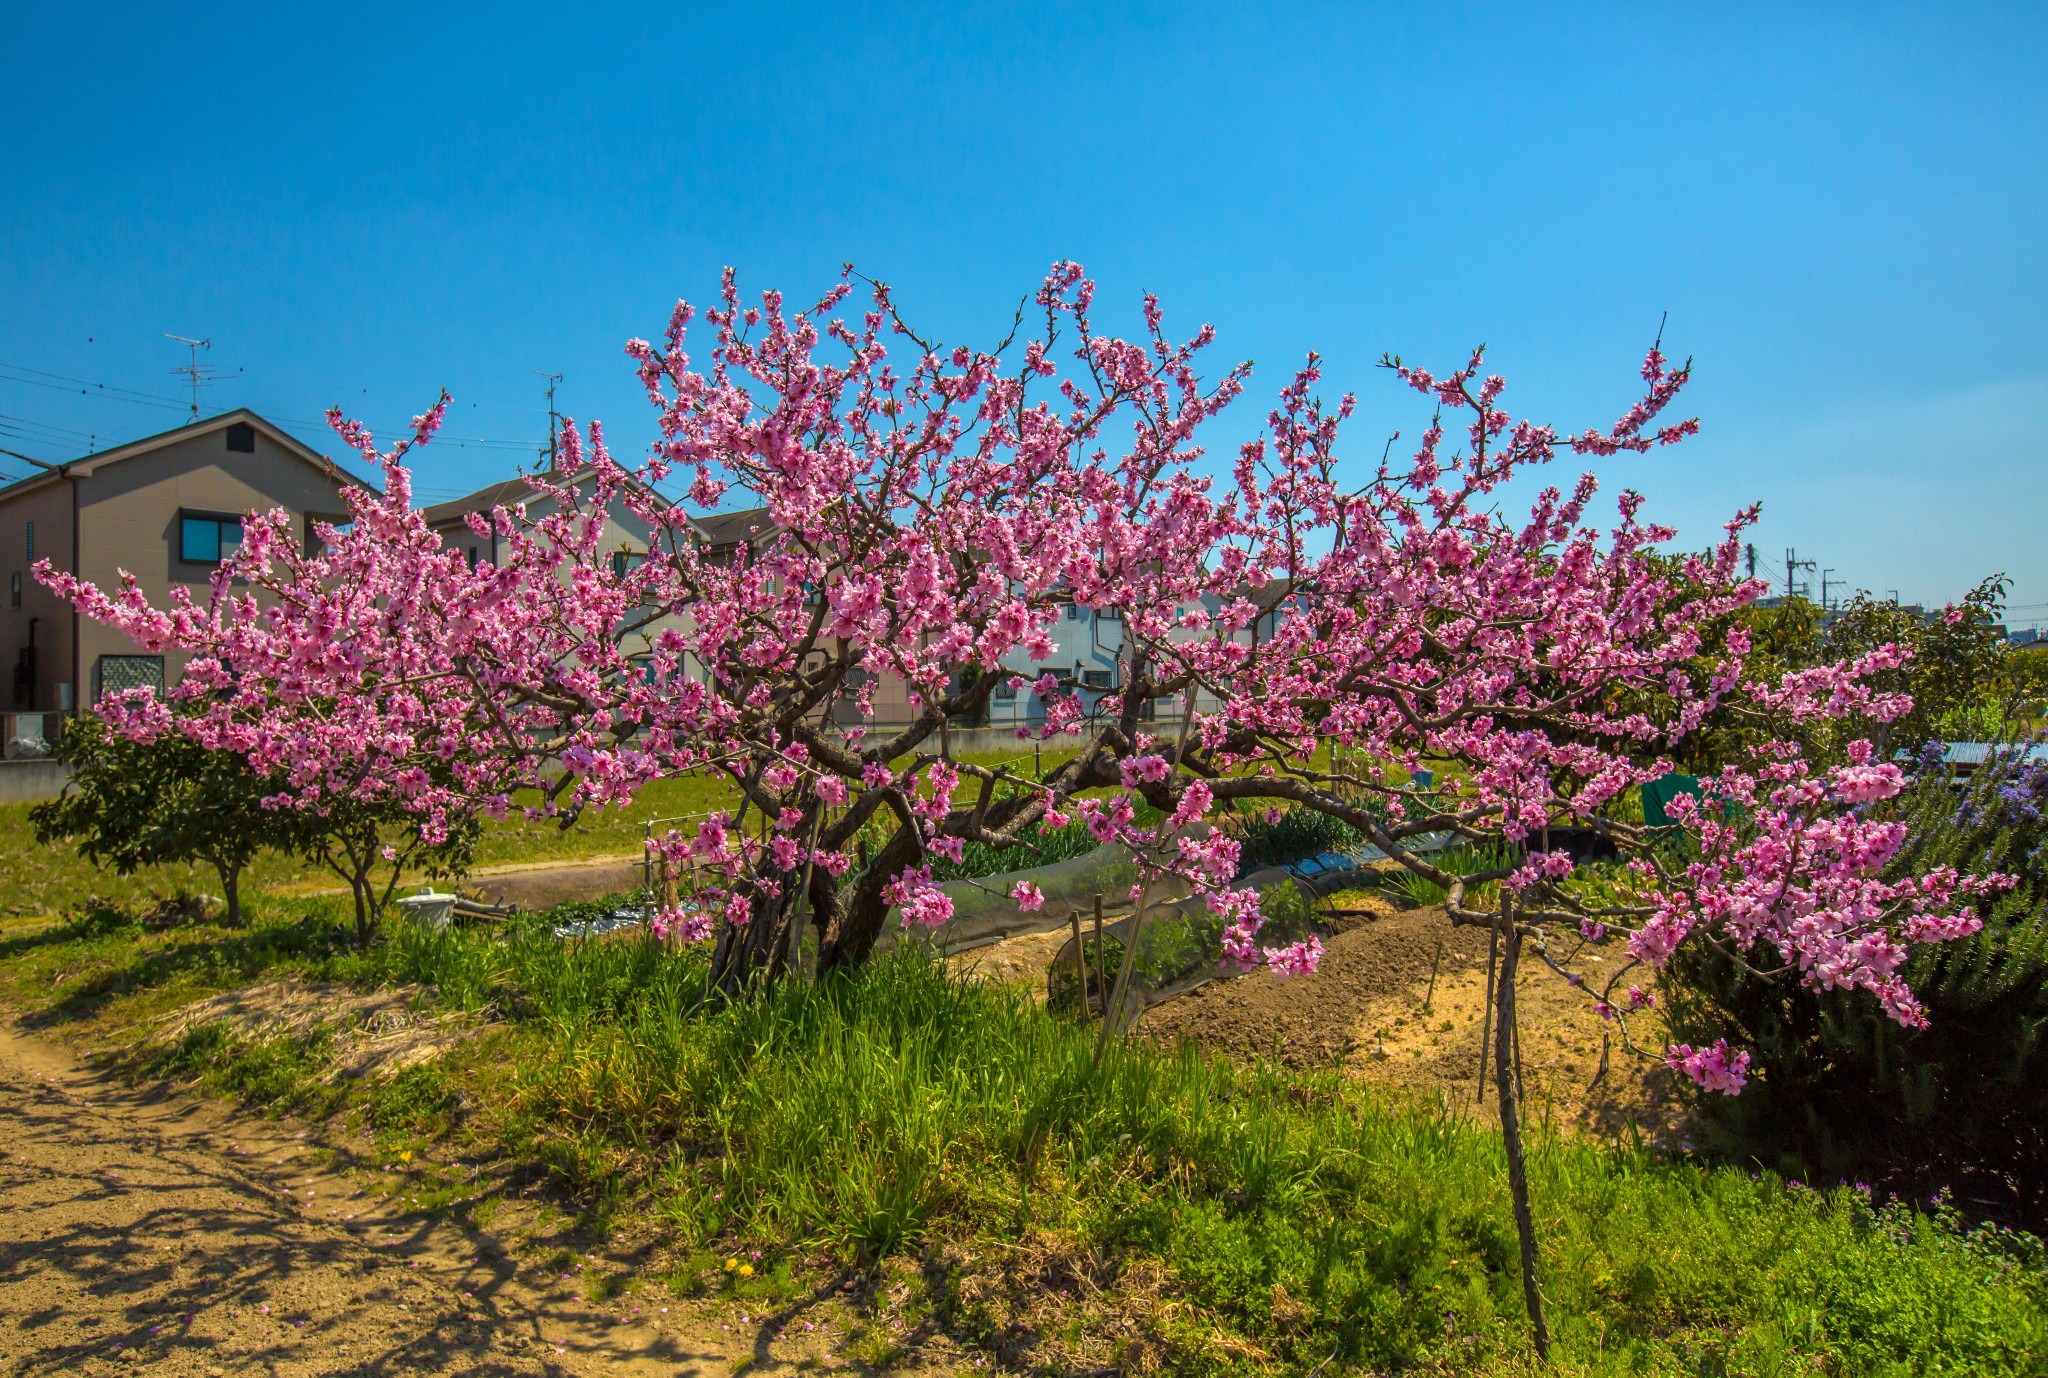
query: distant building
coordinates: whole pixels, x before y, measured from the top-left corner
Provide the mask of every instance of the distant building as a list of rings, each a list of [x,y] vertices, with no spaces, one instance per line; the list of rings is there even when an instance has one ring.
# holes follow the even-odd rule
[[[11,663],[2,693],[11,712],[68,712],[91,705],[108,692],[145,684],[160,689],[175,682],[186,658],[182,652],[145,653],[118,630],[86,620],[34,578],[33,567],[40,558],[109,590],[118,589],[122,570],[132,573],[149,602],[162,607],[174,586],[184,586],[202,603],[211,572],[240,545],[244,513],[285,508],[311,546],[315,522],[345,520],[344,487],[364,485],[308,446],[248,409],[239,409],[55,466],[0,489],[0,563],[9,585],[0,611],[0,649]]]
[[[486,486],[460,498],[430,506],[421,514],[445,545],[462,551],[471,569],[481,564],[498,565],[504,556],[503,539],[494,532],[481,535],[471,529],[468,520],[472,513],[486,517],[498,507],[524,510],[529,521],[543,519],[555,509],[556,499],[540,490],[525,476],[515,476]],[[614,497],[606,511],[598,550],[611,561],[614,573],[622,574],[645,559],[657,534],[645,518],[632,510],[623,491]],[[686,619],[670,614],[636,626],[629,635],[628,656],[651,657],[654,639],[666,628],[688,626]],[[594,467],[586,466],[573,472],[552,471],[546,480],[587,499],[596,482]],[[643,490],[658,509],[670,509],[674,505],[654,489]],[[688,540],[703,541],[703,534],[693,522],[685,528]]]

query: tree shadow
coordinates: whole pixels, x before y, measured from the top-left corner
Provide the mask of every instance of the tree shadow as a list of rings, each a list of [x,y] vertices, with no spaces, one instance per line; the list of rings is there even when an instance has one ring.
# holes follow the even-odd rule
[[[164,946],[140,952],[122,965],[83,980],[49,1005],[20,1017],[20,1026],[31,1031],[52,1029],[93,1017],[118,998],[162,986],[195,974],[204,974],[211,986],[247,985],[284,961],[330,957],[336,953],[336,927],[328,920],[307,915],[290,923],[180,933]],[[31,935],[14,941],[26,945],[16,950],[0,946],[0,961],[26,950],[86,936],[69,927],[44,935]]]

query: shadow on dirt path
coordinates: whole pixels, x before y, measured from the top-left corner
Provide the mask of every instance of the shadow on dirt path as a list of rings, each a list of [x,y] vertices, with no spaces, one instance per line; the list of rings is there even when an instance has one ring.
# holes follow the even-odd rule
[[[820,1348],[794,1354],[707,1308],[674,1301],[662,1289],[601,1301],[575,1296],[576,1280],[538,1277],[490,1234],[392,1211],[288,1123],[258,1119],[220,1105],[142,1090],[75,1062],[61,1049],[0,1027],[0,1372],[11,1375],[153,1373],[182,1375],[587,1374],[725,1375],[747,1360],[753,1372],[798,1372],[840,1367]]]

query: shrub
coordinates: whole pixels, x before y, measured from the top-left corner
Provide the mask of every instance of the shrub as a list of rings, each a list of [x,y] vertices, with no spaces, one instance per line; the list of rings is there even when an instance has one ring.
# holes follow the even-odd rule
[[[228,924],[240,923],[240,874],[264,846],[289,846],[290,817],[261,806],[268,787],[239,754],[208,749],[173,731],[144,743],[108,731],[98,718],[87,715],[68,726],[59,753],[74,771],[61,797],[36,805],[29,813],[39,843],[74,840],[82,857],[126,876],[148,866],[196,862],[211,865],[219,876]]]
[[[1324,813],[1300,807],[1279,811],[1277,817],[1269,814],[1254,815],[1242,823],[1239,833],[1240,845],[1239,877],[1263,866],[1278,865],[1335,850],[1343,850],[1358,845],[1363,837],[1347,824]]]
[[[1972,1202],[2039,1226],[2048,1220],[2048,877],[2042,865],[2048,840],[2048,765],[2020,765],[2015,752],[1963,782],[1929,768],[1893,804],[1913,839],[1896,863],[1902,874],[1922,874],[1934,866],[2014,874],[2019,884],[1986,908],[1984,929],[1972,938],[1916,948],[1904,972],[1928,1010],[1929,1028],[1902,1029],[1868,1001],[1757,978],[1731,957],[1704,945],[1685,954],[1666,972],[1665,989],[1673,1037],[1699,1044],[1723,1036],[1756,1049],[1768,1072],[1740,1098],[1704,1097],[1700,1108],[1718,1146],[1807,1177],[1869,1179],[1927,1199],[1951,1184]]]

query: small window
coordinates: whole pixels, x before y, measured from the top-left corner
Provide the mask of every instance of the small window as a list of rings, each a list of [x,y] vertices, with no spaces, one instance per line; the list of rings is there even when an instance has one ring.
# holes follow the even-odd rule
[[[1113,686],[1113,672],[1106,670],[1086,670],[1083,674],[1083,684],[1084,688],[1108,690]]]
[[[240,518],[198,514],[180,514],[179,558],[188,563],[217,564],[235,552],[243,540]]]
[[[1018,692],[1011,684],[1011,675],[1005,674],[996,684],[993,693],[994,700],[1005,702],[1014,701]]]
[[[230,452],[254,454],[255,449],[255,431],[252,425],[245,423],[235,423],[226,428],[226,449]]]
[[[478,567],[480,560],[480,552],[478,547],[468,547],[466,554],[467,566],[470,571],[474,571]]]
[[[96,661],[97,699],[122,691],[146,687],[161,693],[164,687],[165,663],[162,656],[135,656],[103,655]]]

